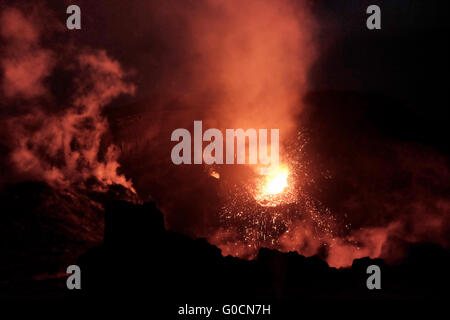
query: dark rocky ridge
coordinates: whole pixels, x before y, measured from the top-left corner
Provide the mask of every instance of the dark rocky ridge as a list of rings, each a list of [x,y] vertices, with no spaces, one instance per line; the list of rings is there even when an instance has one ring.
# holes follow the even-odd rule
[[[82,282],[83,290],[75,294],[90,298],[145,299],[156,294],[159,300],[180,302],[195,301],[221,302],[236,299],[242,301],[308,299],[441,299],[448,298],[450,255],[448,251],[438,246],[427,244],[410,244],[407,257],[401,264],[394,266],[387,265],[380,259],[363,258],[355,260],[351,268],[339,269],[332,268],[317,256],[305,257],[296,253],[283,253],[266,249],[261,250],[256,260],[247,261],[231,257],[223,257],[219,249],[202,239],[193,240],[186,236],[164,230],[163,217],[153,202],[137,205],[122,201],[113,201],[106,206],[104,245],[89,250],[79,258],[79,264],[83,273]],[[366,288],[367,266],[373,264],[380,266],[382,273],[382,290],[370,290]]]
[[[203,239],[194,240],[184,235],[166,230],[162,214],[152,202],[141,204],[115,199],[128,198],[121,190],[112,188],[108,194],[92,193],[87,194],[56,190],[42,183],[23,183],[4,187],[0,198],[5,208],[1,216],[0,230],[2,256],[0,266],[0,299],[78,299],[94,301],[114,299],[118,301],[139,300],[177,304],[195,301],[218,303],[237,301],[246,303],[277,300],[290,301],[332,299],[375,300],[434,299],[448,299],[450,252],[440,246],[423,243],[409,244],[406,257],[399,265],[388,265],[383,260],[365,258],[355,260],[350,268],[338,269],[330,267],[319,256],[305,257],[297,253],[286,253],[265,249],[261,250],[256,260],[247,261],[229,256],[224,258],[219,249]],[[79,264],[82,271],[82,290],[67,291],[65,270],[69,264]],[[382,290],[371,290],[366,289],[367,265],[378,264],[382,271]]]

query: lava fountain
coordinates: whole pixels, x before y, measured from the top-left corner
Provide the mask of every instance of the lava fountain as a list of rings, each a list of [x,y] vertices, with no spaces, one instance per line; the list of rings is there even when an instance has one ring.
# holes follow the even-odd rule
[[[288,166],[284,165],[280,165],[264,176],[257,178],[254,198],[259,205],[263,206],[274,207],[283,204],[291,203],[295,201],[295,196],[293,188],[294,180],[293,182]]]

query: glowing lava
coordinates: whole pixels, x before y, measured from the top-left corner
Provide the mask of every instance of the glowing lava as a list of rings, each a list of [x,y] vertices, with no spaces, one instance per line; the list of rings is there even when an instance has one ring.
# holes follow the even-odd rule
[[[274,207],[283,204],[291,203],[295,201],[293,183],[290,178],[290,172],[287,166],[280,166],[266,176],[263,176],[258,179],[255,191],[253,195],[255,200],[261,205],[264,206]]]

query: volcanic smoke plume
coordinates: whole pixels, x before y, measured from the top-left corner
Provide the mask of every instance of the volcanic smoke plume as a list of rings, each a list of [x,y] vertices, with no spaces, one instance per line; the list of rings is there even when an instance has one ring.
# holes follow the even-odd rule
[[[302,97],[308,91],[307,74],[316,54],[313,42],[316,26],[306,1],[202,1],[188,4],[174,1],[157,8],[153,7],[149,11],[152,20],[158,20],[165,32],[163,40],[179,50],[178,54],[176,75],[168,80],[162,77],[162,84],[167,83],[165,88],[159,90],[159,98],[147,103],[148,115],[135,121],[144,133],[134,140],[126,122],[119,131],[120,144],[124,150],[124,167],[133,180],[139,192],[151,194],[165,213],[167,223],[170,228],[186,233],[194,237],[205,237],[228,253],[242,257],[252,257],[262,245],[276,246],[277,239],[286,229],[287,218],[275,208],[274,204],[293,205],[294,201],[301,201],[296,194],[297,181],[305,170],[298,162],[300,154],[291,149],[301,146],[305,141],[298,141],[299,124],[296,117],[302,112]],[[291,182],[288,191],[280,195],[272,195],[273,191],[266,193],[265,178],[258,175],[256,168],[239,166],[208,167],[198,166],[174,166],[170,159],[170,133],[177,128],[192,128],[193,120],[202,120],[205,128],[280,129],[281,156],[282,170],[294,169],[288,179],[288,171],[283,171],[281,180],[287,179]],[[227,250],[228,242],[235,243],[238,248]],[[178,21],[183,29],[173,28],[172,21]],[[278,190],[279,186],[268,180],[272,190]],[[162,16],[174,17],[166,21],[160,21]],[[145,159],[149,163],[143,166],[138,159]],[[235,235],[224,240],[221,235]],[[267,228],[261,229],[266,219],[268,223]],[[280,179],[276,173],[272,176],[276,181]],[[292,154],[292,159],[288,159],[288,152]],[[261,190],[255,194],[250,194],[255,190]]]
[[[2,70],[2,122],[1,137],[7,151],[6,166],[12,169],[9,173],[14,181],[25,179],[44,181],[55,187],[86,186],[88,180],[99,188],[109,184],[119,184],[132,189],[131,182],[117,172],[119,151],[115,145],[102,145],[102,136],[108,131],[108,124],[102,113],[103,107],[120,94],[134,94],[135,87],[124,80],[125,74],[119,63],[108,57],[105,51],[96,51],[85,48],[75,47],[69,43],[49,43],[47,37],[56,37],[61,27],[52,18],[50,14],[42,9],[26,8],[32,13],[26,16],[22,11],[16,8],[6,8],[1,13],[0,28],[3,44],[0,59]],[[38,19],[48,17],[54,24],[46,25],[45,29]],[[57,90],[62,90],[66,95],[57,97]],[[65,85],[51,88],[51,85],[58,82]],[[49,46],[43,46],[44,39]]]

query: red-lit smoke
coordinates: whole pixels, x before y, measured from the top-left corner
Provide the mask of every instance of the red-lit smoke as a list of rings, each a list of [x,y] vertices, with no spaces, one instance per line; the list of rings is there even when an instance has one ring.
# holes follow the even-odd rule
[[[9,150],[7,157],[8,164],[13,170],[14,179],[34,179],[44,181],[54,186],[67,187],[76,185],[83,187],[89,179],[96,179],[97,188],[110,184],[120,184],[132,190],[131,182],[117,172],[119,149],[112,144],[101,147],[101,139],[108,129],[108,124],[101,110],[113,99],[122,93],[133,94],[135,87],[124,80],[125,74],[119,63],[108,56],[105,51],[96,51],[78,47],[73,47],[70,43],[62,44],[53,43],[54,48],[41,45],[42,27],[37,15],[26,15],[17,8],[7,8],[1,12],[0,31],[4,44],[0,60],[2,71],[1,87],[3,99],[2,135],[3,141]],[[49,86],[49,77],[62,72],[68,72],[71,84],[62,100],[56,101]],[[58,26],[45,31],[56,34]],[[36,12],[32,9],[34,14],[42,13],[45,17],[45,12]]]

